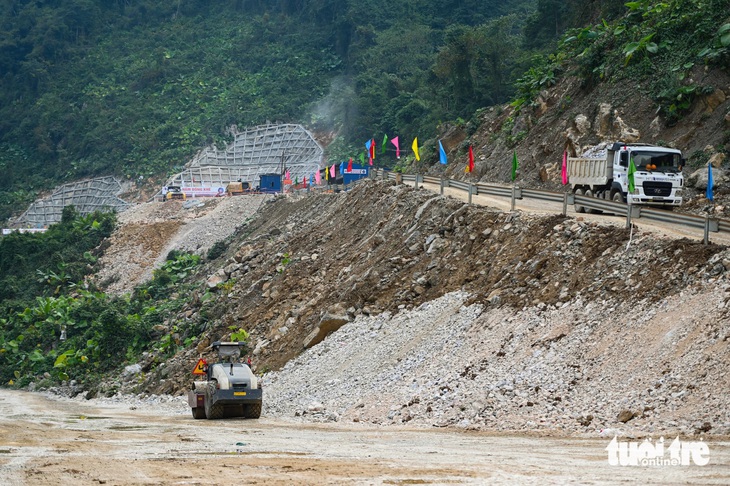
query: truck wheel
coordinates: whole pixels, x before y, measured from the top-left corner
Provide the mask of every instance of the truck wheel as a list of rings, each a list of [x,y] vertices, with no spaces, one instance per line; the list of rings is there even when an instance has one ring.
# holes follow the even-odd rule
[[[205,409],[201,407],[196,407],[192,408],[192,415],[194,419],[205,419],[206,417]]]
[[[249,418],[256,419],[260,418],[262,407],[262,403],[257,403],[251,404],[244,405],[244,414],[245,418]]]
[[[585,196],[595,198],[595,195],[591,189],[586,189],[585,192]],[[593,214],[597,214],[601,212],[599,210],[591,209],[584,209],[586,213]]]
[[[577,213],[585,213],[585,208],[581,205],[574,203],[574,208]],[[578,196],[583,196],[585,191],[581,188],[577,188],[574,190],[574,194]]]
[[[612,195],[611,197],[612,201],[620,203],[625,203],[625,200],[621,191],[615,189],[612,191]]]

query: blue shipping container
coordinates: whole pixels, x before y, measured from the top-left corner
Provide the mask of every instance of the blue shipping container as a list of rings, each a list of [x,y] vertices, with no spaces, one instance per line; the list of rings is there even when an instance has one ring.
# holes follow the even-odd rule
[[[369,166],[363,166],[359,164],[352,164],[352,171],[348,173],[347,166],[346,162],[344,166],[343,177],[343,183],[346,185],[361,178],[368,177],[369,173]]]
[[[282,191],[282,176],[279,174],[262,174],[260,177],[260,186],[259,188],[261,192],[277,193]]]

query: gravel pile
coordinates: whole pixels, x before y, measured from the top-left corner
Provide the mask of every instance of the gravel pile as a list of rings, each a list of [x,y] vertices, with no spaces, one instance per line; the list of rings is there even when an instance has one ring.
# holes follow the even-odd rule
[[[409,312],[373,317],[361,316],[287,364],[281,371],[265,374],[264,414],[298,418],[304,421],[349,421],[388,425],[405,423],[429,426],[454,426],[467,429],[511,430],[611,436],[624,435],[730,433],[730,400],[724,355],[730,335],[730,320],[726,319],[730,297],[730,286],[725,280],[712,282],[705,288],[638,309],[616,301],[584,302],[580,300],[559,306],[537,306],[513,313],[504,308],[485,311],[481,305],[465,305],[469,295],[456,291]],[[696,312],[684,317],[675,311],[690,307]]]

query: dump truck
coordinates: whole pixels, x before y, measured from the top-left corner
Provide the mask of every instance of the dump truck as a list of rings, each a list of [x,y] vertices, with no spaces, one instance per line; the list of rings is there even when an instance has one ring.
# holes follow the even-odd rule
[[[193,381],[192,387],[188,392],[188,404],[191,408],[193,419],[218,419],[231,417],[260,418],[262,406],[262,391],[261,384],[251,369],[249,363],[238,362],[242,349],[246,348],[246,342],[225,342],[217,341],[210,345],[212,349],[218,353],[219,362],[210,365],[206,364],[202,367],[203,380]]]
[[[568,157],[567,162],[567,175],[574,194],[595,197],[625,203],[670,209],[682,205],[683,176],[682,171],[685,161],[680,150],[639,143],[615,142],[611,144],[597,146],[582,157]],[[635,168],[633,175],[634,183],[633,191],[629,191],[629,168],[632,162]],[[586,208],[576,203],[575,208],[576,212],[585,212]]]

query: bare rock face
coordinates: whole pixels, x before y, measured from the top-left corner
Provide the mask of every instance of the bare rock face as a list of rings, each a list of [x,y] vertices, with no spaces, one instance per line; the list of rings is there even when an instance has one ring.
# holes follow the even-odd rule
[[[574,151],[581,145],[581,140],[590,133],[591,128],[591,124],[586,116],[582,114],[578,114],[574,119],[569,128],[565,131],[564,135],[567,141],[566,146]]]
[[[727,98],[723,90],[718,88],[711,93],[705,96],[702,100],[702,102],[705,107],[705,113],[710,114],[714,112],[717,108],[725,102]]]
[[[713,155],[712,155],[709,161],[710,164],[712,164],[713,168],[720,168],[725,160],[727,156],[723,153],[717,153]]]
[[[612,128],[612,106],[607,103],[601,103],[599,106],[598,112],[595,119],[594,125],[596,129],[596,134],[603,140],[611,138],[612,134],[611,132]]]
[[[614,114],[613,131],[619,140],[630,143],[639,141],[641,136],[639,130],[629,127],[618,114],[615,110]]]

